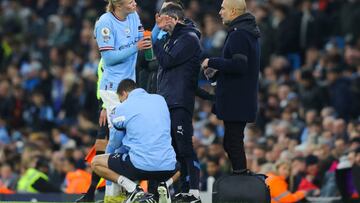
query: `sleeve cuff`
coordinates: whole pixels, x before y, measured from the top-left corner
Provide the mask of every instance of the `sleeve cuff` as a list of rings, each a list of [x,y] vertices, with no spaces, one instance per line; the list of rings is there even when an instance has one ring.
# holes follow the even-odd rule
[[[105,47],[101,47],[100,46],[99,51],[114,50],[114,47],[110,46],[103,46]]]
[[[221,69],[218,67],[221,67],[222,63],[222,59],[218,57],[214,58],[210,58],[208,62],[208,67],[218,70]]]

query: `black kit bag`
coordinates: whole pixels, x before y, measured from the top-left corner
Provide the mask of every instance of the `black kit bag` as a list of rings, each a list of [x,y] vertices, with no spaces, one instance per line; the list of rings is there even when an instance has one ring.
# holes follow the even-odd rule
[[[248,170],[245,170],[237,174],[232,175],[224,176],[215,181],[213,188],[213,196],[212,194],[213,203],[271,203],[270,191],[268,187],[265,182],[266,176],[262,174],[255,174]]]

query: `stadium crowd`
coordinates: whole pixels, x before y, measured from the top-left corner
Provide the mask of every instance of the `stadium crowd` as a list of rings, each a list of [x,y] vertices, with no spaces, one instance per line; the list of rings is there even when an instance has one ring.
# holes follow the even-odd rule
[[[284,160],[290,163],[289,187],[291,191],[316,189],[316,194],[324,197],[340,195],[334,171],[346,168],[358,170],[360,166],[360,72],[360,0],[247,0],[248,8],[255,16],[261,31],[261,67],[259,99],[259,110],[256,123],[248,124],[245,130],[245,148],[249,169],[255,172],[267,173],[273,171],[278,160]],[[68,193],[83,193],[88,187],[72,188],[80,182],[89,185],[90,179],[90,169],[83,159],[95,141],[98,123],[98,103],[96,96],[97,67],[100,57],[93,35],[95,20],[103,13],[106,2],[87,0],[0,0],[0,187],[17,192],[17,183],[27,168],[34,167],[34,160],[48,159],[49,167],[47,173],[51,184]],[[221,144],[224,133],[223,123],[212,113],[212,102],[197,98],[195,103],[193,144],[201,164],[201,190],[207,190],[207,177],[212,176],[216,178],[230,171],[230,166]],[[202,32],[202,45],[205,56],[220,56],[227,29],[222,24],[218,14],[221,1],[207,0],[185,0],[186,16],[194,20]],[[140,52],[137,67],[137,80],[141,87],[155,93],[158,63],[145,61],[144,54]],[[152,29],[155,14],[162,1],[138,0],[138,12],[146,29]],[[200,74],[198,83],[212,94],[213,86]],[[353,188],[346,193],[355,198],[359,193]],[[360,179],[353,178],[356,185]]]

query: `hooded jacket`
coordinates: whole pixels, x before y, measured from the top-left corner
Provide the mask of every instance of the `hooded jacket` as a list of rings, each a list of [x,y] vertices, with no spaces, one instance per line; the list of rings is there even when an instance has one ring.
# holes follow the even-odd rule
[[[184,24],[177,23],[174,29],[172,35],[166,35],[165,39],[159,40],[154,44],[154,51],[159,63],[159,67],[157,79],[157,93],[164,97],[168,105],[169,109],[176,108],[184,108],[192,114],[193,113],[195,98],[195,92],[197,88],[197,82],[200,69],[200,59],[201,55],[200,40],[200,33],[190,20],[185,20]]]
[[[222,57],[209,58],[208,67],[218,70],[217,74],[215,75],[217,83],[216,90],[216,98],[215,107],[213,110],[219,119],[226,121],[239,122],[252,122],[255,120],[258,106],[257,103],[257,96],[259,87],[258,83],[260,64],[260,47],[259,43],[260,31],[255,21],[255,17],[249,13],[246,13],[237,17],[230,23],[227,38],[226,38],[223,50]]]

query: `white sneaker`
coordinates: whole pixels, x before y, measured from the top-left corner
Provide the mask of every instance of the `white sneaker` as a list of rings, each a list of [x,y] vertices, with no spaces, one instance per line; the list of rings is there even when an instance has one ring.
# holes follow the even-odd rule
[[[171,199],[169,191],[165,182],[161,182],[158,187],[157,190],[159,194],[159,203],[171,203]]]

